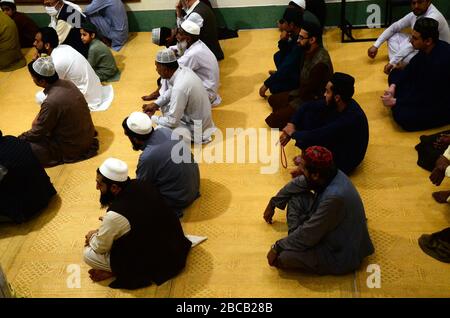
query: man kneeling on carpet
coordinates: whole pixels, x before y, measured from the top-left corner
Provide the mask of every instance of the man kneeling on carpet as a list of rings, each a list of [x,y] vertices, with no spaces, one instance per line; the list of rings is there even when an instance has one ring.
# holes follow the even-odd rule
[[[348,177],[334,166],[332,153],[324,147],[313,146],[308,148],[303,152],[299,165],[302,170],[303,174],[290,181],[276,196],[272,197],[264,213],[264,218],[267,223],[272,224],[272,220],[276,207],[284,210],[287,204],[288,236],[279,240],[272,246],[267,255],[269,265],[282,269],[294,269],[324,275],[337,275],[349,273],[357,269],[364,258],[373,253],[374,249],[368,231],[363,203],[357,191]]]
[[[168,207],[156,188],[150,184],[136,180],[131,180],[128,176],[128,167],[125,162],[114,158],[109,158],[97,169],[96,186],[100,193],[100,202],[103,207],[107,207],[107,213],[99,219],[103,222],[99,229],[89,232],[85,237],[84,261],[93,268],[89,271],[90,276],[93,281],[101,281],[115,276],[117,278],[108,286],[115,288],[135,289],[149,286],[153,282],[159,285],[174,277],[184,268],[187,256],[192,244],[184,235],[180,222],[174,212]]]

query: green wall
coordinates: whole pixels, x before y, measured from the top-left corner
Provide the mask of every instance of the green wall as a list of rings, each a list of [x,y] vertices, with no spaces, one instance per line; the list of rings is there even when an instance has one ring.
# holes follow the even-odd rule
[[[262,6],[260,7],[223,8],[219,9],[215,9],[219,25],[234,29],[270,28],[275,27],[275,22],[282,16],[285,6]],[[139,31],[150,31],[155,27],[166,26],[170,27],[174,25],[175,21],[175,10],[159,10],[155,11],[128,11],[130,31],[134,32]],[[368,14],[366,11],[368,5],[374,3],[380,5],[382,13],[382,23],[384,20],[385,4],[386,0],[371,0],[373,1],[351,2],[347,4],[347,19],[355,25],[365,25]],[[331,26],[339,25],[340,21],[340,3],[327,3],[327,16],[326,25]],[[434,0],[433,2],[444,15],[448,18],[450,17],[450,1],[446,0]],[[29,15],[41,26],[48,25],[49,21],[48,15],[44,13],[30,13]],[[409,12],[409,7],[397,8],[394,12],[394,17],[400,17]]]

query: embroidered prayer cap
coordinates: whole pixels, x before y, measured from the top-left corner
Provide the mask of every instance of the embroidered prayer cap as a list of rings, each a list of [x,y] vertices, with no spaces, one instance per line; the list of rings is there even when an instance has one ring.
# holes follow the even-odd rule
[[[200,33],[200,27],[195,23],[191,21],[187,20],[181,24],[181,28],[187,33],[193,35],[199,35]]]
[[[46,77],[50,77],[56,74],[55,66],[54,65],[51,56],[47,56],[45,57],[41,57],[34,61],[32,65],[33,70],[40,75]]]
[[[333,91],[334,95],[341,95],[342,100],[348,100],[353,96],[354,92],[354,88],[355,78],[350,75],[343,73],[338,72],[334,73],[330,81],[332,82],[333,86]]]
[[[130,115],[127,119],[126,123],[129,129],[133,132],[139,135],[145,135],[149,134],[152,130],[152,122],[149,116],[146,114],[142,112],[134,112],[130,114]]]
[[[102,164],[99,169],[100,173],[105,177],[113,181],[119,182],[123,182],[127,180],[128,178],[128,167],[126,163],[121,160],[114,158],[107,158]]]
[[[153,43],[159,46],[166,45],[167,38],[170,38],[172,34],[172,30],[170,28],[166,27],[159,27],[161,28],[156,28],[152,29],[152,43]]]
[[[332,166],[333,164],[333,156],[331,152],[327,148],[319,146],[311,146],[306,149],[302,154],[303,158],[306,162],[312,166],[320,168],[327,168]]]
[[[294,1],[290,1],[289,4],[290,5],[294,4],[301,8],[306,9],[306,4],[305,0],[292,0]]]
[[[156,62],[163,64],[173,63],[173,62],[177,61],[177,59],[173,50],[166,48],[157,53],[156,60]]]
[[[152,30],[152,43],[156,44],[157,45],[162,45],[160,44],[161,34],[161,28],[155,28],[153,29]]]

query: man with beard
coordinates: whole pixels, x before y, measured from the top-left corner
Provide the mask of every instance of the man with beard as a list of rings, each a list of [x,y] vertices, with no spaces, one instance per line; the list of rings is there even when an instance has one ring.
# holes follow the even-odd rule
[[[327,50],[322,46],[322,31],[320,25],[306,22],[304,22],[297,41],[298,45],[304,51],[304,60],[300,70],[300,83],[297,89],[273,95],[269,97],[268,101],[273,111],[266,119],[266,123],[273,128],[283,129],[296,110],[300,108],[304,102],[318,100],[323,95],[326,85],[333,73],[333,68],[331,60]],[[294,72],[298,70],[290,70]]]
[[[106,86],[102,86],[99,78],[86,58],[69,45],[58,44],[58,37],[55,30],[49,27],[44,27],[39,30],[35,37],[34,45],[37,51],[37,57],[44,54],[51,56],[57,72],[60,78],[70,81],[75,84],[84,96],[91,111],[102,110],[108,108],[112,101],[113,95],[113,90],[111,85]],[[36,97],[38,102],[42,102],[46,97],[39,92]],[[80,32],[78,35],[81,38]]]
[[[220,74],[218,62],[210,49],[199,39],[200,27],[192,21],[187,20],[183,22],[178,30],[176,37],[178,42],[176,46],[171,47],[171,49],[175,50],[179,57],[177,61],[179,65],[189,68],[194,71],[201,80],[207,92],[212,106],[218,106],[221,102],[221,98],[218,93],[218,90],[220,82]],[[151,100],[163,96],[169,97],[167,92],[165,96],[164,93],[160,86],[166,87],[170,86],[166,83],[162,83],[155,92],[143,97],[144,100]],[[156,103],[158,104],[161,100],[160,98]]]
[[[438,22],[430,18],[421,18],[416,23],[412,32],[411,43],[419,52],[403,70],[395,69],[389,74],[389,87],[381,98],[384,106],[391,109],[394,121],[406,131],[417,131],[440,127],[450,123],[450,94],[448,94],[448,83],[450,83],[450,44],[439,40]]]
[[[130,116],[125,118],[122,124],[125,134],[129,139],[135,151],[143,151],[139,158],[136,173],[136,178],[154,185],[160,192],[169,207],[173,209],[178,217],[183,217],[183,210],[191,204],[199,197],[200,175],[198,165],[195,161],[188,145],[185,147],[181,147],[180,152],[175,152],[179,144],[184,142],[170,138],[172,137],[172,130],[164,127],[153,129],[151,120],[148,115],[141,112],[133,112]]]
[[[337,275],[346,274],[358,269],[363,259],[373,253],[374,249],[368,231],[363,203],[357,191],[350,180],[343,172],[336,169],[331,152],[325,148],[317,146],[307,148],[303,153],[298,165],[302,171],[302,175],[295,178],[279,191],[277,195],[271,198],[264,213],[264,218],[267,223],[272,224],[272,219],[276,208],[285,209],[287,204],[287,212],[288,236],[279,240],[272,246],[267,255],[269,265],[282,269],[293,269],[323,275]]]
[[[384,71],[387,75],[396,66],[400,66],[408,63],[418,52],[410,43],[410,35],[402,32],[402,30],[408,28],[412,29],[417,20],[424,17],[431,18],[439,22],[439,39],[448,43],[450,43],[450,30],[447,21],[440,11],[433,5],[431,0],[411,0],[411,4],[412,12],[411,12],[401,19],[394,23],[382,33],[375,43],[368,50],[368,56],[373,59],[375,58],[378,52],[378,48],[386,41],[388,41],[389,55],[389,63],[385,66]]]
[[[156,188],[150,184],[137,180],[129,180],[127,163],[114,158],[108,158],[97,170],[96,187],[100,192],[100,202],[103,207],[107,207],[107,213],[99,219],[103,222],[99,229],[88,232],[85,238],[84,261],[93,268],[89,271],[90,276],[93,281],[101,281],[115,276],[117,278],[108,286],[115,288],[135,289],[149,286],[153,282],[159,285],[172,278],[184,268],[191,243],[184,235],[180,222],[171,209],[167,206]]]
[[[284,13],[283,18],[284,21],[282,29],[283,28],[278,45],[279,50],[274,55],[274,62],[276,67],[276,71],[274,70],[269,71],[270,76],[265,80],[259,91],[259,95],[265,98],[267,90],[270,90],[271,94],[276,94],[289,91],[295,89],[299,84],[299,76],[304,53],[304,51],[301,47],[297,45],[298,41],[298,37],[301,30],[302,19],[297,10],[291,8],[287,8]]]
[[[298,110],[284,129],[280,137],[281,146],[285,146],[291,138],[295,139],[297,147],[303,150],[311,146],[316,145],[322,146],[327,148],[333,153],[334,161],[339,169],[348,175],[360,164],[364,157],[367,149],[369,136],[368,122],[364,111],[352,97],[354,93],[354,78],[347,74],[336,72],[326,86],[325,99],[323,100],[306,103]]]
[[[183,22],[188,20],[197,24],[201,29],[200,38],[210,49],[215,55],[217,60],[219,61],[224,59],[224,54],[221,48],[218,38],[218,34],[216,18],[211,7],[204,3],[198,0],[179,0],[176,6],[177,26],[180,27]]]
[[[178,134],[182,134],[186,139],[196,143],[209,143],[212,139],[212,135],[216,129],[212,120],[211,105],[207,91],[205,89],[201,80],[192,70],[187,67],[179,66],[174,52],[170,49],[163,49],[157,53],[155,64],[158,73],[162,79],[162,84],[167,83],[167,87],[163,89],[165,93],[153,103],[143,105],[144,112],[151,116],[152,122],[171,129],[176,129]],[[162,114],[161,116],[155,114],[156,110],[161,110]]]
[[[29,142],[36,157],[45,168],[65,163],[71,163],[90,158],[97,154],[99,146],[98,140],[95,138],[96,132],[88,106],[82,94],[72,82],[60,79],[50,56],[31,61],[28,65],[28,69],[36,85],[43,88],[43,93],[47,96],[40,106],[40,110],[33,122],[31,129],[21,134],[18,138]]]
[[[208,94],[212,106],[218,106],[221,102],[221,98],[218,93],[220,81],[220,76],[219,65],[213,53],[199,38],[200,31],[200,27],[192,21],[186,20],[181,25],[176,35],[177,43],[176,48],[176,52],[179,56],[178,61],[179,65],[189,68],[194,71],[201,80]]]

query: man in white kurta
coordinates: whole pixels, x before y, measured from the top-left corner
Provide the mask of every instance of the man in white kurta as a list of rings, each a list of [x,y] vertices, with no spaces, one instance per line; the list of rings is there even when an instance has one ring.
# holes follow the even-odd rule
[[[188,20],[183,22],[176,36],[178,41],[177,45],[170,47],[178,57],[178,65],[187,67],[194,71],[201,80],[208,94],[209,99],[213,107],[218,106],[222,100],[218,93],[218,89],[220,82],[220,72],[218,63],[216,58],[212,51],[199,39],[200,29],[196,24]],[[147,100],[153,95],[152,99],[158,97],[155,103],[159,105],[168,103],[171,93],[171,86],[168,80],[162,78],[160,88],[143,100]]]
[[[187,47],[181,57],[179,57],[178,62],[181,66],[188,67],[194,71],[199,76],[203,83],[203,85],[207,91],[212,106],[220,105],[221,99],[218,94],[218,90],[220,78],[219,66],[216,58],[212,51],[199,39],[200,27],[192,21],[187,20],[181,24],[181,26],[177,34],[178,46],[181,49]]]
[[[69,80],[75,84],[84,96],[91,111],[99,110],[108,108],[111,103],[113,94],[112,86],[103,87],[98,77],[87,60],[77,51],[69,45],[57,45],[57,35],[54,29],[47,27],[41,29],[36,35],[35,42],[35,46],[39,54],[46,54],[51,56],[57,72],[61,79]]]
[[[414,50],[410,42],[410,34],[402,33],[401,31],[406,28],[412,29],[417,20],[424,17],[431,18],[439,22],[439,39],[444,41],[450,44],[450,31],[449,26],[445,18],[442,14],[431,2],[431,0],[411,0],[412,11],[404,17],[393,24],[383,32],[371,48],[369,48],[368,53],[369,57],[375,58],[378,52],[378,48],[385,42],[388,41],[389,53],[389,62],[385,68],[385,72],[388,74],[393,67],[401,62],[405,64],[409,63],[412,57],[417,54],[417,50]]]
[[[144,111],[151,116],[152,121],[157,124],[171,129],[184,128],[184,130],[177,130],[178,134],[182,135],[186,138],[196,143],[206,143],[211,141],[211,135],[215,132],[215,127],[212,119],[211,106],[207,92],[203,86],[201,79],[190,69],[178,65],[174,52],[168,48],[158,52],[155,63],[157,70],[162,79],[167,79],[170,90],[170,97],[160,101],[162,104],[152,103],[144,106]],[[153,115],[157,109],[161,110],[162,115]]]

